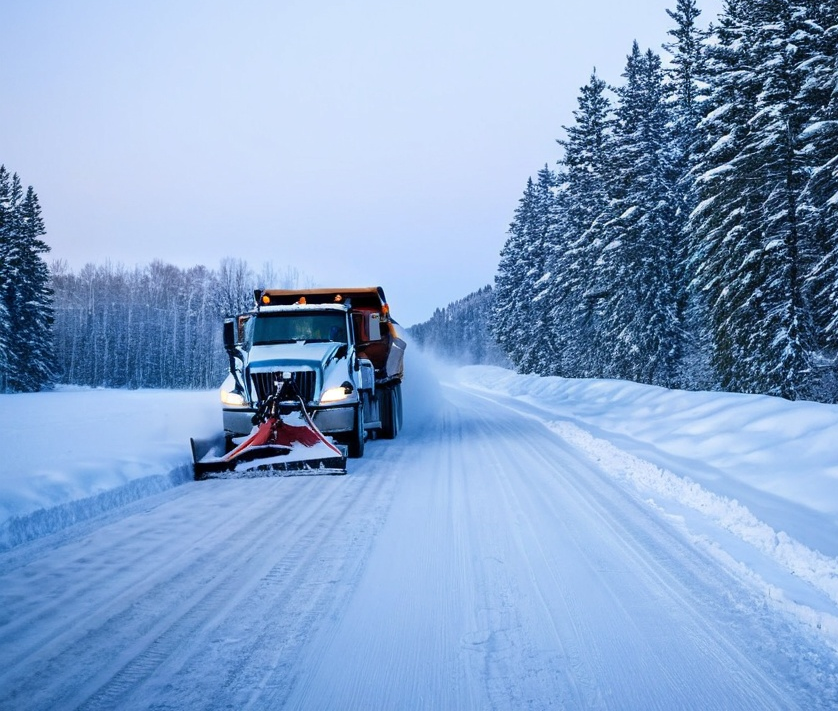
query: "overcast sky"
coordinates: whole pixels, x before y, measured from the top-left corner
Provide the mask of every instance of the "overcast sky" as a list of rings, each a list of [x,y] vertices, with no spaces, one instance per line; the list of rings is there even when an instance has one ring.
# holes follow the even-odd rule
[[[47,259],[64,259],[76,270],[88,262],[144,265],[157,258],[185,267],[201,263],[215,268],[223,257],[245,258],[257,271],[265,261],[296,267],[319,285],[383,285],[396,317],[406,326],[426,320],[437,309],[493,281],[500,249],[528,177],[558,159],[562,125],[571,125],[579,91],[595,67],[604,80],[617,84],[633,40],[659,51],[673,23],[665,12],[676,0],[562,2],[558,0],[426,0],[407,4],[390,0],[281,0],[197,1],[28,0],[5,3],[0,18],[0,162],[38,192],[52,250]],[[722,0],[700,1],[705,23],[718,15]]]

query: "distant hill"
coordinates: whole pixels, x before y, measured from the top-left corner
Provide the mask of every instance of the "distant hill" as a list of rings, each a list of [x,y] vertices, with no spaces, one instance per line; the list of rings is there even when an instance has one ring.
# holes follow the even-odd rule
[[[441,309],[437,309],[428,321],[411,327],[407,330],[414,342],[421,348],[439,357],[465,364],[483,364],[510,367],[510,363],[493,339],[489,327],[492,310],[493,292],[491,286],[487,286]]]

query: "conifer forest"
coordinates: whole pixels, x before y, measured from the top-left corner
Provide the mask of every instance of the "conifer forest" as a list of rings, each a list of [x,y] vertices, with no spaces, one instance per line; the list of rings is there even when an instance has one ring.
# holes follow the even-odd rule
[[[555,169],[546,166],[527,182],[509,230],[495,280],[493,332],[502,349],[521,372],[582,378],[618,378],[671,387],[771,394],[788,398],[838,402],[838,15],[834,1],[728,0],[720,17],[704,31],[698,22],[700,11],[694,0],[678,0],[671,17],[666,66],[657,52],[632,45],[619,86],[611,87],[594,71],[580,92],[573,120],[558,142],[564,152]]]
[[[465,364],[483,364],[510,367],[509,361],[491,336],[491,326],[493,295],[492,287],[488,285],[445,307],[436,309],[428,321],[412,326],[408,331],[413,343],[445,360]]]

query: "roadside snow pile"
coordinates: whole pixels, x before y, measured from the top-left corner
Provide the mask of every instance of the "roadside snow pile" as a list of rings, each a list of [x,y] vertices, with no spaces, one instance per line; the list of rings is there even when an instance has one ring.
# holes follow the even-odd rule
[[[682,526],[690,537],[761,591],[768,600],[820,631],[834,645],[838,645],[838,432],[838,406],[751,395],[677,391],[621,381],[595,380],[588,381],[518,375],[500,368],[477,366],[458,371],[460,385],[509,395],[568,442],[586,454],[608,475],[628,483],[651,505]]]
[[[221,429],[216,391],[111,390],[66,388],[44,393],[0,395],[0,450],[3,454],[0,466],[0,551],[191,479],[190,436],[207,437]]]

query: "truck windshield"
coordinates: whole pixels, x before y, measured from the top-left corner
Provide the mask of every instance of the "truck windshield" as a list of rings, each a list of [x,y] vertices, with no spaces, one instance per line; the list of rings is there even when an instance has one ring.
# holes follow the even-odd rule
[[[297,342],[347,342],[346,317],[343,312],[317,312],[313,313],[263,313],[256,316],[253,331],[253,345],[264,345]]]

